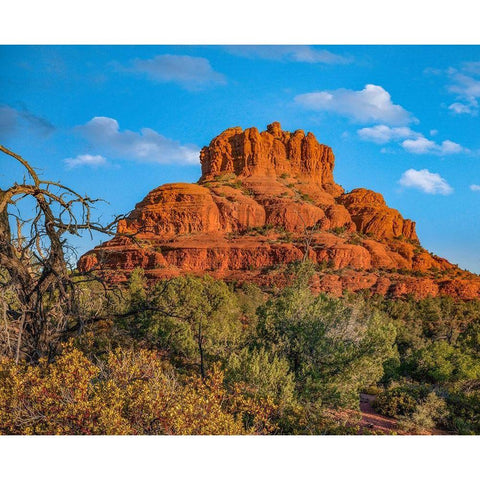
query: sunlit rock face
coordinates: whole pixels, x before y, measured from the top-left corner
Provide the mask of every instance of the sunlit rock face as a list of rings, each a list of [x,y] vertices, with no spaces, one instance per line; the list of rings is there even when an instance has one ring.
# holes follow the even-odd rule
[[[254,127],[243,130],[239,127],[229,128],[213,139],[200,153],[202,175],[197,184],[177,183],[164,185],[152,190],[118,226],[118,235],[81,257],[78,266],[81,272],[94,269],[112,281],[124,282],[135,267],[142,267],[150,279],[161,279],[184,274],[209,275],[230,281],[253,282],[267,286],[283,286],[289,282],[288,264],[308,258],[317,265],[317,271],[312,282],[312,288],[338,295],[348,291],[363,291],[398,297],[411,294],[416,297],[447,295],[466,299],[480,297],[480,278],[459,269],[444,259],[434,256],[422,248],[415,231],[415,223],[403,217],[398,211],[387,206],[381,194],[360,187],[348,193],[333,180],[335,158],[331,148],[318,142],[312,133],[283,131],[277,121],[261,133]]]

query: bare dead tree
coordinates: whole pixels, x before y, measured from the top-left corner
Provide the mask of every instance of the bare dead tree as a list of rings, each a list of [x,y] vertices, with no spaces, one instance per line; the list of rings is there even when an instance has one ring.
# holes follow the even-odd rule
[[[34,363],[44,356],[51,358],[67,333],[79,328],[78,301],[76,294],[76,281],[68,262],[67,254],[68,250],[67,239],[68,234],[79,236],[83,232],[99,232],[112,235],[120,216],[106,226],[92,220],[92,206],[100,200],[83,196],[61,183],[41,179],[33,167],[22,157],[0,145],[0,149],[11,161],[20,163],[27,172],[22,183],[15,183],[8,188],[0,190],[0,353],[15,357],[17,361],[22,358]],[[34,205],[28,209],[28,218],[23,218],[20,202],[29,199]],[[16,222],[16,229],[11,228]]]

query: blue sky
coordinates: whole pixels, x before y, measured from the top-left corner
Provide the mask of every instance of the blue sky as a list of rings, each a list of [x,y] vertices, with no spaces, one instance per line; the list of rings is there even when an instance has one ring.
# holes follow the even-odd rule
[[[0,48],[0,142],[26,158],[49,179],[59,180],[81,192],[108,201],[97,206],[96,212],[106,222],[116,214],[128,212],[152,189],[166,182],[197,180],[200,175],[198,151],[216,135],[231,126],[264,128],[269,122],[280,121],[284,129],[312,131],[322,143],[330,144],[336,156],[335,179],[345,188],[366,187],[382,193],[390,206],[416,221],[420,240],[427,249],[480,274],[480,120],[478,102],[480,98],[480,47],[452,46],[312,46],[42,46],[4,46]],[[3,154],[0,158],[0,187],[22,178],[23,173]],[[80,254],[99,241],[86,238],[73,240]]]

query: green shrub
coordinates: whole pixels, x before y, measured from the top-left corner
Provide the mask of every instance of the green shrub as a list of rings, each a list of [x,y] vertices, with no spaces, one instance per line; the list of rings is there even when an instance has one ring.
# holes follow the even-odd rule
[[[419,433],[426,430],[430,430],[439,425],[444,423],[448,414],[447,406],[445,400],[437,396],[435,392],[430,392],[425,399],[419,402],[412,413],[403,417],[399,423],[400,428],[413,433]]]
[[[428,394],[428,388],[420,385],[406,385],[394,386],[386,390],[377,396],[373,406],[378,412],[384,415],[396,418],[413,414],[418,404],[421,400],[425,399]]]
[[[480,378],[480,361],[475,357],[463,352],[457,347],[451,345],[445,341],[434,342],[423,348],[413,353],[411,360],[411,367],[413,375],[419,380],[438,383],[467,380],[472,380]]]
[[[337,235],[339,235],[343,234],[346,230],[346,226],[341,226],[343,227],[335,227],[331,229],[331,233],[332,232]]]
[[[362,240],[363,239],[356,234],[353,234],[347,241],[347,243],[355,245],[361,245],[363,244]]]
[[[402,391],[386,391],[378,396],[375,400],[374,405],[373,405],[376,410],[383,415],[392,417],[396,417],[410,413],[414,411],[416,405],[416,401],[409,393]]]
[[[289,404],[292,400],[295,386],[294,377],[290,370],[288,361],[284,358],[278,356],[262,348],[252,350],[245,348],[237,353],[233,353],[228,360],[226,367],[226,381],[233,383],[243,382],[249,386],[254,394],[260,397],[265,398],[269,397],[281,404]]]
[[[300,196],[302,200],[310,203],[314,203],[314,201],[311,196],[305,193],[300,193]]]
[[[375,385],[371,385],[363,390],[363,393],[370,395],[379,395],[379,394],[383,393],[384,389],[382,387]]]
[[[450,391],[446,399],[449,412],[449,427],[454,431],[460,434],[480,434],[480,392],[478,389],[473,391],[462,391],[460,388],[453,391]]]

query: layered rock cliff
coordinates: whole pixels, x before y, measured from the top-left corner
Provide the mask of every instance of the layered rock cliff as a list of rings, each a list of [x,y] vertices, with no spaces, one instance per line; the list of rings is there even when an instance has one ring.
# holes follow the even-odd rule
[[[315,263],[317,272],[313,280],[313,288],[339,295],[346,291],[366,291],[394,296],[412,294],[417,297],[434,296],[444,294],[467,299],[480,297],[480,277],[459,269],[446,260],[431,254],[421,247],[412,221],[403,218],[399,212],[387,206],[381,194],[361,188],[346,193],[334,180],[333,173],[335,159],[330,147],[320,144],[312,133],[305,134],[302,130],[284,132],[276,121],[260,133],[255,127],[243,130],[239,127],[227,129],[201,150],[202,176],[197,184],[176,183],[163,185],[150,192],[118,226],[118,235],[83,256],[78,265],[81,271],[96,269],[113,281],[125,281],[134,267],[142,267],[150,278],[165,278],[188,273],[210,275],[232,281],[251,281],[264,285],[284,285],[288,280],[288,264],[308,258]]]

